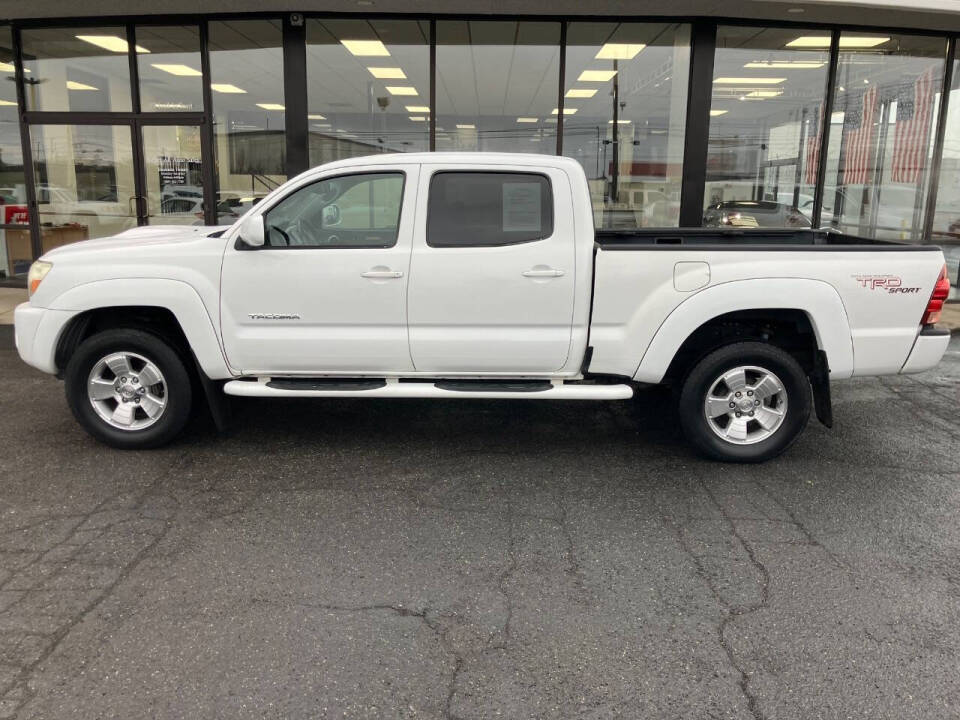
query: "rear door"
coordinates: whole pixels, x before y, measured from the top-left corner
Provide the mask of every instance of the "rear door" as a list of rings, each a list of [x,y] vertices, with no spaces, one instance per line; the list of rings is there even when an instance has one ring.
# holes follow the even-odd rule
[[[570,350],[575,293],[575,243],[569,181],[562,171],[555,169],[532,170],[523,166],[492,166],[484,168],[436,165],[422,167],[408,297],[408,318],[411,356],[417,371],[443,373],[550,373],[563,368]]]

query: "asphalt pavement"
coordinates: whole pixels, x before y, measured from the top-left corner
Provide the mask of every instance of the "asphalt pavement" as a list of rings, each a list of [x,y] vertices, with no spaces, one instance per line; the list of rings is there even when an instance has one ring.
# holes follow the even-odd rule
[[[61,383],[18,362],[8,328],[0,328],[0,718],[871,718],[950,718],[960,712],[960,340],[938,369],[916,377],[869,378],[834,384],[835,429],[813,423],[786,456],[761,466],[716,465],[692,454],[678,434],[668,394],[648,391],[634,403],[307,400],[238,402],[233,431],[222,438],[202,416],[174,446],[151,452],[119,452],[99,445],[79,429],[66,407]]]

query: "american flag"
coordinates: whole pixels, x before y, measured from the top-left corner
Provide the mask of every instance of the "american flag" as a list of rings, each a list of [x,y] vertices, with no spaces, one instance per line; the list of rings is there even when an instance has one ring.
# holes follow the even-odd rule
[[[805,159],[805,183],[809,185],[816,185],[823,129],[823,119],[824,105],[820,104],[815,112],[811,117],[811,122],[807,137]]]
[[[935,66],[931,66],[917,77],[912,85],[905,85],[897,100],[896,121],[891,176],[892,182],[917,183],[922,175],[926,158],[933,109]]]
[[[842,184],[867,184],[872,166],[874,120],[877,108],[877,88],[873,86],[863,92],[858,108],[856,99],[852,103],[854,107],[845,111],[843,129],[845,145]]]

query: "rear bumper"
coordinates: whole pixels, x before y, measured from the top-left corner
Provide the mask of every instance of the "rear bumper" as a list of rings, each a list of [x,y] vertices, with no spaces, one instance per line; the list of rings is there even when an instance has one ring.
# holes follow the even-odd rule
[[[14,311],[15,343],[19,355],[24,362],[44,372],[55,374],[57,369],[55,361],[55,353],[58,339],[62,330],[68,321],[77,313],[73,311],[53,310],[35,307],[28,302],[17,306]]]
[[[909,355],[900,372],[902,374],[918,373],[935,367],[941,360],[949,344],[951,336],[949,329],[932,326],[921,330]]]

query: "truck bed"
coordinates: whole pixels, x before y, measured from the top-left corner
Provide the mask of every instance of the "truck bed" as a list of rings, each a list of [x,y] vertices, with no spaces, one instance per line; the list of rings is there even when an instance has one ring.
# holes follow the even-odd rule
[[[754,250],[772,250],[783,249],[796,250],[811,249],[876,250],[921,251],[938,250],[938,246],[897,243],[892,241],[876,240],[842,233],[832,230],[752,228],[678,228],[672,229],[600,230],[595,232],[595,242],[606,250],[647,250],[665,248],[678,249],[693,247],[701,249],[734,249],[748,244]]]

